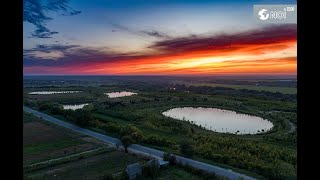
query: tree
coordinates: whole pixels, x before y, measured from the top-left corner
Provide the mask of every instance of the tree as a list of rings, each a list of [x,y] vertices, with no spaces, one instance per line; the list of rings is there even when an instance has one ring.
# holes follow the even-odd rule
[[[90,111],[81,109],[78,109],[74,111],[70,117],[72,121],[73,121],[80,126],[86,126],[90,123],[89,122],[93,120],[93,117]]]
[[[128,125],[126,126],[121,128],[120,133],[120,138],[124,147],[125,147],[125,152],[129,152],[127,150],[127,147],[134,143],[136,143],[142,140],[143,136],[142,132],[139,129],[132,125]]]
[[[133,141],[130,136],[125,135],[127,136],[122,136],[121,139],[121,141],[125,149],[126,154],[128,152],[127,148],[133,143]]]
[[[52,108],[52,104],[48,102],[40,102],[39,105],[39,109],[40,111],[44,111],[48,110]]]
[[[63,113],[63,108],[59,106],[53,106],[50,111],[52,114],[57,115],[62,115]]]

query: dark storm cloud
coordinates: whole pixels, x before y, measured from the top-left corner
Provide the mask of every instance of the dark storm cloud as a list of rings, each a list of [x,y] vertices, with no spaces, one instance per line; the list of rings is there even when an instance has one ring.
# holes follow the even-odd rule
[[[51,20],[53,19],[47,15],[49,11],[54,12],[60,12],[64,13],[61,15],[76,15],[80,13],[81,13],[81,11],[77,11],[73,9],[67,5],[69,1],[67,0],[23,0],[23,21],[28,22],[36,26],[37,29],[32,33],[32,37],[43,38],[51,38],[52,36],[53,35],[59,33],[54,31],[49,30],[46,26],[46,23]]]
[[[160,50],[166,52],[187,52],[201,50],[205,50],[209,49],[212,50],[216,49],[216,50],[228,48],[232,46],[237,47],[234,45],[244,45],[265,44],[269,44],[283,41],[296,39],[297,30],[296,29],[296,25],[283,25],[279,26],[275,26],[267,27],[263,29],[259,29],[253,30],[247,32],[234,34],[223,34],[204,37],[198,36],[191,36],[178,38],[174,38],[157,42],[149,47],[151,48]]]

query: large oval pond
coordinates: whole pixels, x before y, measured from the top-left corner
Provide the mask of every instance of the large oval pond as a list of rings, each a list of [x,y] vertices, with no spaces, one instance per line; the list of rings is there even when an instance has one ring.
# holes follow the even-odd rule
[[[174,108],[163,112],[163,115],[176,119],[180,120],[189,121],[192,123],[205,128],[209,130],[222,133],[245,134],[255,134],[265,132],[271,129],[274,126],[271,122],[260,117],[253,116],[245,114],[236,113],[235,111],[226,110],[214,108],[204,108],[200,107],[196,108],[192,107],[184,107],[180,108]]]

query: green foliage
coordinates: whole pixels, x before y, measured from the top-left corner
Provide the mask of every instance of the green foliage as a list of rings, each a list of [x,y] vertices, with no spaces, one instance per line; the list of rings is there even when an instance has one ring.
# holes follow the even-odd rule
[[[93,120],[93,118],[90,112],[90,111],[79,109],[77,109],[76,111],[75,109],[73,121],[77,124],[81,126],[85,126],[88,125],[89,122]]]
[[[107,122],[109,123],[103,123],[103,126],[102,124],[101,129],[105,130],[107,132],[115,133],[119,133],[121,130],[121,126],[117,125],[118,124],[111,122]]]
[[[181,168],[182,168],[188,172],[192,172],[190,173],[200,176],[204,179],[207,180],[212,180],[219,179],[221,178],[215,175],[217,174],[213,173],[212,173],[198,169],[196,169],[191,166],[187,164],[184,165],[179,163],[177,165]]]
[[[74,122],[76,124],[80,126],[86,127],[84,126],[90,125],[88,124],[94,120],[92,115],[91,111],[90,111],[86,109],[78,109],[76,110],[71,110],[65,111],[65,117],[70,120]]]
[[[33,107],[37,105],[36,102],[32,101],[28,99],[24,98],[23,103],[24,105],[29,107]]]
[[[53,107],[52,103],[48,102],[40,102],[38,106],[40,111],[45,111],[49,110]]]
[[[149,136],[147,136],[147,137],[143,139],[143,143],[154,145],[166,147],[168,147],[172,146],[176,144],[174,141],[168,139],[153,135]]]
[[[196,155],[201,157],[205,159],[211,159],[216,162],[225,164],[242,169],[246,169],[255,173],[263,175],[270,178],[277,178],[280,173],[281,169],[278,165],[279,162],[286,162],[286,166],[293,167],[296,163],[296,154],[294,150],[286,149],[280,147],[274,146],[259,142],[254,142],[232,137],[219,137],[204,135],[198,135],[193,137],[194,142],[196,143],[195,148]]]
[[[127,147],[134,143],[136,143],[142,140],[143,136],[142,132],[139,129],[132,125],[128,125],[126,126],[121,128],[120,133],[120,140],[121,140],[124,147],[125,147],[125,151],[127,152]]]
[[[127,150],[128,146],[130,146],[133,142],[134,140],[128,135],[124,135],[126,136],[122,136],[121,139],[120,139],[125,149],[125,152],[129,152]]]
[[[194,152],[194,149],[193,142],[189,140],[184,140],[180,145],[180,149],[181,153],[185,155],[191,157],[189,156],[193,156]]]

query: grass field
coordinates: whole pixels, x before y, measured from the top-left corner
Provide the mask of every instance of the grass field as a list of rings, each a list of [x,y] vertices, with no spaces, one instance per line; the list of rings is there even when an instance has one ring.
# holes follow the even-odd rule
[[[277,87],[263,86],[245,85],[224,84],[209,83],[190,83],[186,85],[201,86],[219,87],[223,87],[237,89],[244,89],[261,91],[278,92],[286,94],[296,94],[297,92],[297,88],[289,87]]]

